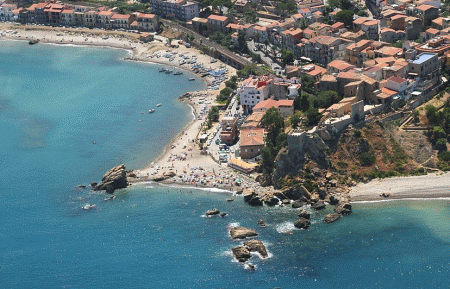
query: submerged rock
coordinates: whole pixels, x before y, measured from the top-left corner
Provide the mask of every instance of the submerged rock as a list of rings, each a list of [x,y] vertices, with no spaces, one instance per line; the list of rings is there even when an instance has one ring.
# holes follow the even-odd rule
[[[220,212],[220,217],[224,217],[228,214],[224,212],[223,212],[221,214]]]
[[[113,193],[115,189],[125,188],[129,185],[127,181],[125,165],[122,164],[113,168],[107,172],[106,173],[103,177],[101,183],[95,186],[94,190],[97,191],[102,190],[106,190],[108,194],[109,193]]]
[[[323,221],[326,223],[331,223],[337,221],[339,219],[341,215],[337,213],[331,213],[327,215],[326,215]]]
[[[212,216],[217,215],[221,212],[220,211],[216,209],[213,209],[208,211],[204,214],[207,216]]]
[[[259,234],[255,231],[244,227],[235,227],[230,230],[230,234],[232,239],[243,239],[249,237],[257,236]]]
[[[311,223],[308,219],[302,217],[298,219],[294,224],[295,227],[301,229],[308,229],[310,227]]]
[[[242,246],[238,246],[233,248],[232,249],[233,255],[234,255],[236,259],[240,262],[246,262],[249,258],[250,260],[251,256],[250,252],[246,247]]]
[[[268,254],[265,246],[262,241],[256,240],[250,240],[245,242],[244,241],[244,246],[251,252],[257,252],[264,258],[268,257]]]
[[[266,227],[266,224],[264,220],[260,219],[258,221],[258,225],[262,227]]]
[[[97,183],[96,182],[92,182],[91,185],[92,188],[94,189],[97,185]]]

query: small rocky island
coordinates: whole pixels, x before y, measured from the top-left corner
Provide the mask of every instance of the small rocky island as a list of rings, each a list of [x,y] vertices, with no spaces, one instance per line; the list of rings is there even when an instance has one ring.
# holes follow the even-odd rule
[[[107,172],[106,172],[102,179],[100,183],[98,184],[93,183],[92,186],[95,191],[105,190],[109,194],[113,194],[115,190],[128,187],[127,174],[126,169],[124,164],[112,168]]]

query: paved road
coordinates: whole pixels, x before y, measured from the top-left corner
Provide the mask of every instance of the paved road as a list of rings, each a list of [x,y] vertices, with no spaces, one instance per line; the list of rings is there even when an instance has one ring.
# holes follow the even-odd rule
[[[233,116],[237,115],[238,117],[242,116],[242,111],[241,106],[238,106],[237,98],[236,94],[231,101],[229,106],[224,114],[224,116]],[[212,154],[213,155],[215,159],[219,159],[219,146],[220,145],[216,144],[216,140],[220,139],[220,137],[221,127],[213,138],[209,146],[208,147],[208,152]],[[239,148],[239,142],[237,142],[237,143],[230,147],[229,148],[228,158],[234,158],[234,151]]]
[[[253,39],[252,41],[248,41],[247,44],[250,51],[252,51],[252,53],[255,53],[260,55],[262,60],[268,65],[277,73],[282,74],[281,72],[285,72],[281,69],[280,65],[273,61],[273,59],[265,54],[263,51],[259,50],[256,46],[256,44]]]

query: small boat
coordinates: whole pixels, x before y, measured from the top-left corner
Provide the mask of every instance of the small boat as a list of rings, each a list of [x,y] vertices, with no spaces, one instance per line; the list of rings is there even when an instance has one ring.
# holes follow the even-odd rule
[[[89,210],[94,208],[97,206],[95,204],[91,205],[89,204],[87,204],[83,206],[82,209],[85,210]]]
[[[189,78],[189,81],[195,81],[195,78]]]
[[[161,105],[162,104],[157,104],[156,107],[160,107]]]
[[[170,70],[166,70],[165,73],[168,74],[172,73],[174,71]]]
[[[164,68],[162,68],[157,71],[161,72],[165,72],[167,70]]]
[[[178,71],[173,74],[175,75],[181,75],[184,73],[182,72]]]
[[[151,109],[150,108],[149,113],[153,113],[155,110],[156,109]]]

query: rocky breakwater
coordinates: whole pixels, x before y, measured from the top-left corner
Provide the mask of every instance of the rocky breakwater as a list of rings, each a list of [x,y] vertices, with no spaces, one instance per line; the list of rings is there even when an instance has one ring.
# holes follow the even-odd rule
[[[244,263],[248,261],[252,257],[251,253],[253,252],[258,253],[261,258],[268,258],[268,253],[266,248],[262,241],[257,240],[253,239],[245,242],[238,246],[232,248],[232,252],[234,256],[239,262]],[[255,237],[259,235],[256,231],[243,227],[235,227],[230,230],[230,235],[232,239],[244,239],[250,237]]]
[[[125,165],[122,164],[111,169],[107,172],[105,174],[102,179],[100,183],[95,185],[93,189],[96,191],[105,190],[108,194],[113,194],[115,190],[123,188],[125,188],[128,186],[127,175]]]

